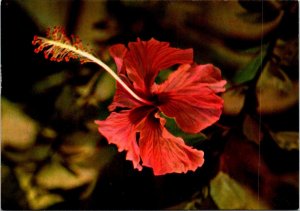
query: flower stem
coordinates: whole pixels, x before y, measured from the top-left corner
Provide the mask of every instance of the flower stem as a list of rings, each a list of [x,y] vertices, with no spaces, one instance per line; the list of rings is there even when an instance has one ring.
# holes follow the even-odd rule
[[[148,105],[152,105],[152,103],[147,100],[140,97],[130,88],[127,85],[112,69],[103,62],[92,55],[91,54],[84,51],[78,49],[70,45],[66,44],[56,41],[52,40],[42,37],[38,37],[39,39],[48,44],[56,46],[61,48],[66,49],[75,53],[81,56],[86,58],[92,62],[96,63],[97,64],[105,70],[122,86],[132,97],[141,102]]]

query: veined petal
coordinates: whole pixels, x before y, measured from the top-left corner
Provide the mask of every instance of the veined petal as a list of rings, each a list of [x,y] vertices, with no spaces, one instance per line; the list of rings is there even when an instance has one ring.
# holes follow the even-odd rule
[[[108,107],[110,111],[114,111],[117,107],[126,108],[132,108],[138,106],[140,103],[135,99],[134,99],[118,82],[116,86],[117,86],[113,101],[109,107]],[[126,76],[123,64],[123,60],[128,50],[127,49],[124,44],[117,44],[112,46],[108,49],[115,62],[116,63],[118,75],[124,82],[128,87],[133,88],[132,85]]]
[[[226,80],[222,80],[220,70],[212,65],[200,65],[196,66],[184,65],[180,66],[176,71],[172,73],[164,84],[153,86],[153,92],[157,94],[158,98],[158,107],[163,113],[170,117],[174,117],[180,128],[184,130],[185,132],[196,133],[213,124],[220,118],[223,106],[223,100],[215,93],[225,91],[224,85],[226,84]]]
[[[124,108],[135,108],[133,107],[141,106],[141,103],[134,98],[119,84],[117,82],[117,86],[116,91],[114,96],[113,101],[109,107],[108,107],[110,111],[114,111],[117,107]],[[128,86],[128,87],[132,88],[132,85],[129,81],[127,77],[122,74],[119,75],[119,76]]]
[[[164,69],[168,68],[176,64],[193,63],[193,49],[182,50],[177,48],[173,48],[169,47],[169,43],[165,42],[160,42],[152,38],[151,40],[147,41],[142,41],[138,38],[137,42],[133,42],[129,43],[129,50],[124,60],[126,67],[127,74],[129,78],[133,83],[135,89],[147,94],[149,93],[151,85],[154,83],[155,78],[159,72]]]
[[[192,148],[192,147],[185,145],[184,141],[180,138],[174,136],[168,132],[164,126],[165,120],[159,117],[157,118],[152,115],[148,115],[148,117],[141,123],[139,128],[140,132],[140,154],[142,159],[143,165],[152,168],[155,175],[163,175],[169,173],[185,173],[190,170],[195,171],[197,168],[202,166],[204,162],[204,152]]]
[[[131,160],[135,169],[141,170],[143,168],[140,164],[140,151],[136,139],[136,125],[132,122],[132,118],[130,116],[131,110],[127,110],[119,113],[113,112],[105,121],[100,121],[96,120],[95,123],[99,125],[98,130],[107,140],[111,144],[117,145],[119,153],[120,151],[127,150],[126,159]]]
[[[127,49],[125,46],[126,45],[121,44],[117,44],[112,46],[109,48],[109,51],[111,55],[114,59],[117,67],[118,73],[118,74],[123,73],[123,68],[122,70],[123,64],[123,60],[128,50]]]

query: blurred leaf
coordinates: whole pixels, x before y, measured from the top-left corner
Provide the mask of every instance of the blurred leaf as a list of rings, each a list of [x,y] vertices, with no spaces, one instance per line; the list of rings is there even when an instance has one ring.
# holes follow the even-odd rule
[[[2,164],[1,167],[1,181],[5,180],[3,179],[6,178],[8,175],[9,177],[10,171],[10,170],[8,166]]]
[[[259,122],[255,121],[250,115],[246,115],[243,124],[243,132],[247,139],[252,141],[256,143],[258,145],[263,138],[263,134],[264,135],[261,130],[261,125],[260,127]]]
[[[23,162],[27,162],[28,161],[28,157],[29,155],[26,151],[25,153],[13,151],[7,149],[2,152],[2,156],[11,161],[12,162],[19,163]]]
[[[59,202],[62,202],[63,200],[62,196],[55,194],[50,193],[46,190],[36,186],[32,183],[33,173],[35,169],[35,165],[30,166],[26,165],[24,166],[16,167],[15,172],[21,188],[26,193],[26,197],[30,208],[33,209],[44,209],[50,206]]]
[[[40,134],[42,137],[47,139],[48,140],[55,140],[53,139],[57,138],[57,132],[53,129],[49,127],[43,127],[40,132]]]
[[[260,145],[255,144],[246,139],[239,129],[235,130],[233,129],[228,135],[226,144],[220,159],[220,170],[229,174],[224,180],[224,187],[227,183],[229,184],[233,181],[246,190],[251,191],[252,195],[257,199],[260,198],[260,203],[264,203],[272,209],[278,208],[279,205],[274,203],[274,201],[283,204],[282,209],[286,206],[293,206],[289,204],[294,204],[294,198],[292,198],[294,189],[290,184],[293,184],[295,180],[293,174],[299,175],[298,169],[297,150],[291,158],[287,153],[278,152],[272,153],[273,150],[268,143],[263,141]],[[242,196],[243,193],[241,193],[231,190],[232,193],[227,193],[222,190],[222,184],[215,184],[215,194],[219,194],[217,198],[213,196],[215,203],[218,199],[223,203],[221,197],[225,197],[225,200],[232,201],[240,206],[242,203],[246,204],[245,200],[247,201],[248,195],[244,195],[246,199],[242,198],[240,203],[238,204],[235,199],[230,198],[230,194]],[[239,207],[241,208],[232,207],[227,209],[256,209],[252,207],[247,205],[247,207]],[[282,185],[287,185],[286,189],[283,194],[280,189]],[[256,210],[260,208],[257,203]],[[282,195],[286,195],[284,199],[282,199]],[[290,168],[291,164],[295,168]],[[298,187],[298,180],[297,178],[297,189]],[[293,173],[289,170],[293,169]],[[223,209],[220,206],[219,209]]]
[[[262,65],[262,63],[266,55],[269,44],[265,44],[261,46],[261,50],[259,54],[248,64],[243,68],[242,68],[236,72],[234,76],[231,80],[234,84],[239,84],[244,83],[253,79],[254,79],[255,76],[260,69]]]
[[[4,152],[3,150],[3,156],[13,162],[19,163],[26,162],[31,162],[41,161],[47,158],[51,153],[51,146],[49,145],[34,145],[33,147],[26,151],[23,151],[21,152],[8,149],[7,148]]]
[[[35,21],[34,23],[38,25],[39,29],[45,29],[48,27],[60,26],[64,26],[67,22],[69,13],[65,11],[70,7],[71,2],[67,1],[63,2],[56,2],[46,1],[32,0],[31,3],[27,2],[28,1],[17,0],[18,3],[26,10],[28,15]]]
[[[229,89],[224,93],[223,92],[222,97],[224,100],[224,106],[223,113],[227,115],[238,115],[242,109],[244,105],[245,99],[245,91],[249,88],[245,86],[238,86],[233,88],[233,87]]]
[[[51,89],[58,87],[65,83],[69,78],[67,71],[60,71],[62,72],[55,73],[42,79],[33,85],[33,89],[34,93],[40,94],[44,94]]]
[[[46,191],[42,191],[38,189],[31,189],[29,192],[28,201],[31,208],[37,210],[44,209],[50,206],[64,201],[63,197],[57,194],[53,194]]]
[[[94,1],[85,1],[81,3],[81,4],[77,20],[76,34],[85,42],[83,43],[88,43],[93,50],[98,56],[104,53],[101,47],[106,44],[111,37],[116,35],[120,28],[118,26],[114,18],[110,15],[108,13],[106,6],[106,1],[97,1],[97,3]]]
[[[170,73],[174,72],[170,69],[166,69],[168,70],[164,70],[159,72],[157,78],[156,76],[155,82],[158,84],[160,84],[166,80],[170,74]]]
[[[188,199],[183,202],[173,205],[170,207],[164,208],[167,210],[199,210],[214,209],[215,207],[214,203],[211,199],[209,195],[209,190],[208,186],[204,186],[201,190],[202,191],[198,191],[194,194]]]
[[[29,156],[29,159],[35,161],[40,161],[44,160],[49,156],[51,155],[51,146],[49,145],[36,145],[28,152]]]
[[[28,209],[28,205],[26,197],[26,194],[22,189],[19,184],[18,180],[12,168],[11,168],[5,164],[2,163],[1,166],[1,210],[23,210]]]
[[[59,150],[59,157],[57,159],[53,158],[51,162],[42,167],[35,177],[37,184],[46,189],[59,189],[70,190],[85,185],[85,189],[81,194],[81,198],[87,198],[91,193],[95,185],[99,174],[104,167],[112,158],[116,153],[110,146],[98,148],[97,143],[99,140],[99,135],[92,133],[76,132],[65,137],[64,141]]]
[[[64,137],[64,141],[63,144],[75,146],[88,146],[92,148],[96,148],[96,146],[99,140],[99,136],[98,132],[93,133],[91,132],[85,132],[81,131],[77,130],[79,131],[74,131],[74,132],[69,134]]]
[[[276,65],[273,61],[269,61],[263,70],[263,71],[257,83],[257,88],[264,89],[274,89],[274,88],[284,93],[288,93],[291,89],[292,87],[292,83],[291,81],[285,72]]]
[[[210,193],[214,201],[219,209],[233,209],[237,210],[242,209],[269,209],[269,207],[265,204],[249,189],[246,186],[242,185],[233,179],[228,175],[224,172],[220,171],[214,179],[210,183]]]
[[[297,37],[286,40],[281,39],[277,39],[274,48],[273,53],[277,60],[279,65],[285,67],[292,67],[294,66],[298,68],[299,52],[299,44],[298,37]]]
[[[30,147],[34,144],[39,128],[38,123],[25,114],[18,106],[10,102],[4,98],[1,98],[1,124],[2,142],[2,146],[9,146],[18,150],[22,150],[26,149]]]
[[[79,97],[80,93],[77,93],[74,87],[69,85],[67,85],[63,87],[62,91],[59,95],[55,102],[55,108],[57,117],[61,120],[67,120],[73,122],[73,123],[78,122],[84,122],[82,121],[88,117],[86,116],[93,114],[95,108],[90,106],[85,106],[86,101],[87,102],[85,97]]]
[[[42,168],[35,177],[36,179],[37,184],[44,188],[49,189],[62,189],[66,190],[78,187],[88,183],[92,181],[96,175],[96,173],[94,169],[86,169],[78,170],[76,171],[77,175],[75,175],[59,163],[57,162],[52,162],[42,167]]]
[[[116,83],[114,79],[113,79],[111,75],[105,72],[102,76],[100,80],[98,82],[96,86],[95,91],[93,95],[97,100],[99,102],[107,100],[113,96],[114,94]]]
[[[93,92],[95,92],[96,87],[98,84],[99,77],[101,72],[99,71],[98,71],[89,79],[87,83],[75,87],[75,90],[78,95],[78,99],[76,99],[76,104],[78,107],[82,107],[85,105],[96,105],[98,104],[97,99],[94,95],[93,97]],[[80,69],[83,70],[85,69]],[[85,71],[80,71],[83,72]]]
[[[275,142],[277,143],[280,148],[290,151],[291,150],[299,150],[299,134],[298,132],[288,131],[283,131],[279,132],[272,132],[270,133]]]
[[[270,113],[281,112],[291,107],[297,105],[299,97],[299,86],[298,81],[294,82],[289,78],[285,72],[276,65],[273,61],[269,61],[265,66],[261,75],[257,83],[256,88],[257,98],[259,102],[259,107],[258,105],[257,111],[264,113]]]
[[[36,167],[34,163],[33,165],[29,166],[28,165],[20,166],[16,167],[14,170],[20,185],[23,190],[25,191],[31,188],[31,181],[33,173]]]
[[[72,165],[76,164],[84,166],[88,166],[92,167],[97,168],[101,163],[106,161],[104,158],[100,164],[97,160],[96,162],[98,153],[99,154],[106,153],[105,148],[98,149],[97,144],[99,140],[99,134],[97,133],[85,132],[80,131],[76,131],[76,132],[69,134],[64,139],[64,143],[60,146],[59,151],[60,153],[63,157],[64,162],[68,162],[67,163]],[[111,157],[112,156],[107,155],[108,161]]]
[[[193,197],[193,198],[194,199],[189,202],[185,204],[184,210],[195,210],[199,209],[199,206],[201,209],[201,204],[202,206],[204,200],[208,198],[209,192],[209,190],[207,186],[206,186],[204,187],[203,187],[201,192],[196,193]]]

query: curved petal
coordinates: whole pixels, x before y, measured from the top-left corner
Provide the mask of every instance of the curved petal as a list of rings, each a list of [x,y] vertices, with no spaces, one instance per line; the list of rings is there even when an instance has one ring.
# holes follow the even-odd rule
[[[180,128],[184,130],[185,132],[196,133],[213,124],[219,119],[222,112],[223,104],[223,100],[215,93],[225,91],[224,85],[226,84],[226,80],[222,80],[220,70],[212,65],[208,64],[209,65],[199,65],[191,67],[190,65],[181,65],[178,70],[172,73],[167,80],[163,84],[154,86],[153,91],[158,96],[158,107],[163,113],[170,117],[174,117]]]
[[[114,58],[117,68],[117,70],[119,74],[123,72],[122,68],[123,66],[123,60],[128,50],[127,49],[125,46],[126,45],[121,44],[117,44],[112,46],[109,48],[110,55]]]
[[[109,106],[109,110],[112,111],[116,109],[117,107],[126,108],[132,108],[139,105],[139,102],[136,101],[122,86],[117,83],[117,87],[112,104]],[[128,86],[132,88],[132,85],[126,76],[123,64],[123,60],[128,50],[127,49],[124,44],[118,44],[111,46],[109,49],[110,54],[113,58],[115,61],[117,67],[117,71],[119,76],[127,85]]]
[[[150,88],[154,82],[155,78],[159,72],[164,69],[168,68],[176,64],[193,63],[193,50],[191,49],[183,50],[169,47],[169,43],[165,42],[160,42],[152,38],[151,40],[147,41],[142,41],[138,38],[137,42],[133,42],[129,43],[129,50],[124,59],[125,64],[128,77],[133,82],[135,89],[140,91],[146,94],[149,94]]]
[[[119,113],[113,112],[105,121],[100,121],[96,120],[95,123],[98,124],[98,130],[107,140],[111,144],[116,144],[119,152],[126,150],[127,152],[126,159],[132,161],[134,168],[140,170],[143,168],[140,164],[140,151],[136,139],[136,130],[135,125],[130,117],[131,110],[126,110],[128,111],[123,111]]]
[[[155,175],[163,175],[169,173],[185,173],[190,170],[195,171],[197,168],[202,166],[204,162],[204,152],[192,148],[186,145],[182,139],[174,136],[167,131],[164,126],[165,120],[161,118],[157,118],[152,115],[149,115],[142,124],[141,122],[139,129],[140,129],[140,154],[142,159],[143,165],[152,168]]]
[[[117,107],[124,108],[135,108],[133,107],[141,106],[141,103],[134,98],[119,84],[117,82],[117,86],[116,91],[114,96],[113,101],[109,107],[108,107],[110,111],[114,111]],[[132,88],[132,85],[129,81],[127,77],[122,74],[119,75],[119,76],[128,86],[128,87]]]

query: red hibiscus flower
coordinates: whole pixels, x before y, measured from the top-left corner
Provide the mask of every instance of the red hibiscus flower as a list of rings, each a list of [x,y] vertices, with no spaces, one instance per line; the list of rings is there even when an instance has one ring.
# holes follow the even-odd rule
[[[193,148],[185,144],[182,138],[173,136],[164,126],[167,121],[159,115],[163,112],[166,116],[174,118],[181,129],[186,132],[193,133],[197,133],[216,122],[222,113],[223,101],[216,93],[225,91],[224,86],[227,82],[221,78],[221,74],[219,69],[210,64],[204,65],[199,65],[193,64],[193,53],[192,49],[183,50],[175,48],[171,48],[167,42],[160,42],[154,39],[147,41],[142,41],[138,39],[137,42],[130,42],[127,49],[124,45],[120,44],[115,45],[110,48],[110,52],[116,63],[118,71],[118,75],[122,80],[134,93],[135,97],[118,84],[115,96],[113,101],[109,108],[112,112],[106,120],[102,121],[95,121],[98,125],[99,132],[111,143],[117,145],[119,151],[127,150],[126,160],[132,160],[134,168],[141,170],[143,166],[152,168],[155,175],[161,175],[169,173],[185,173],[189,170],[194,171],[204,163],[204,152]],[[172,66],[180,64],[177,70],[170,74],[167,80],[161,84],[156,84],[155,79],[159,72]],[[123,109],[119,112],[115,111],[117,107]]]
[[[109,73],[118,82],[115,97],[109,108],[113,113],[104,121],[97,121],[99,132],[105,136],[109,143],[117,144],[119,151],[127,150],[126,159],[132,161],[135,168],[141,170],[143,166],[152,167],[155,175],[161,175],[174,172],[179,173],[194,170],[204,164],[204,153],[186,145],[181,137],[176,137],[169,133],[165,127],[166,120],[160,116],[160,112],[174,119],[184,132],[197,133],[214,123],[220,118],[224,101],[216,93],[225,91],[224,85],[226,81],[222,80],[220,70],[212,65],[199,65],[193,64],[193,53],[192,49],[183,50],[169,47],[168,42],[159,42],[154,39],[146,42],[138,39],[137,42],[129,43],[128,49],[123,45],[119,44],[110,48],[110,52],[116,63],[118,75],[104,63],[92,55],[77,36],[71,36],[70,40],[62,27],[54,27],[54,30],[48,29],[45,37],[34,36],[32,44],[37,46],[33,52],[43,52],[46,59],[58,62],[64,61],[68,62],[71,59],[79,59],[81,63],[92,62],[97,64]],[[163,84],[156,84],[155,79],[160,71],[177,64],[181,65],[175,70]],[[121,112],[114,111],[118,108],[124,108]]]

